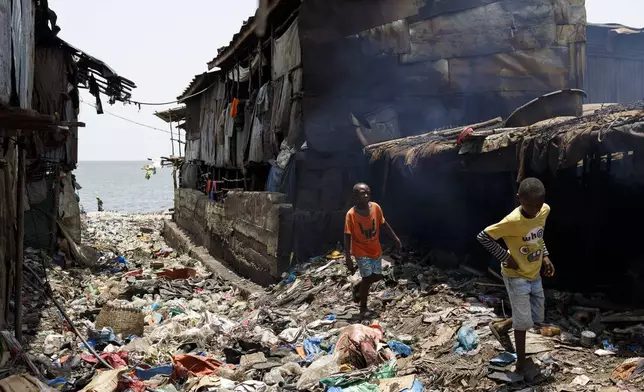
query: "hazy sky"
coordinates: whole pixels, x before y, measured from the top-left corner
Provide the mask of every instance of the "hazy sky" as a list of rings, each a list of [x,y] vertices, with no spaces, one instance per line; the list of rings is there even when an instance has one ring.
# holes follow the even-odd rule
[[[134,90],[133,100],[149,102],[162,102],[174,100],[188,85],[194,75],[207,70],[207,62],[215,56],[219,47],[226,46],[245,20],[255,12],[257,0],[184,0],[180,2],[173,0],[50,0],[49,5],[58,14],[58,23],[62,29],[60,36],[74,46],[104,61],[119,74],[134,81],[138,88]],[[129,123],[108,114],[97,115],[94,108],[81,103],[80,120],[88,125],[79,131],[79,160],[140,160],[170,154],[169,135]],[[636,27],[644,27],[644,0],[585,0],[589,22],[614,22]],[[119,103],[111,106],[104,101],[104,110],[157,128],[168,129],[168,125],[153,115],[155,110],[164,110],[171,106],[143,107],[125,106]],[[94,98],[82,89],[84,101],[93,102]]]

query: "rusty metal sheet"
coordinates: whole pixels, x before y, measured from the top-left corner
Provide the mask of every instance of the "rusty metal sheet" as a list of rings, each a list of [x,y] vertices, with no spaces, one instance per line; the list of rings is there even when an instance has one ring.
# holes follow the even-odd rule
[[[486,29],[478,31],[467,31],[439,36],[429,35],[427,28],[417,24],[410,26],[411,36],[411,48],[410,53],[401,56],[401,63],[410,63],[428,60],[435,60],[445,58],[479,56],[500,53],[507,53],[519,50],[537,49],[551,46],[556,37],[556,27],[553,21],[538,25],[517,28],[516,30],[505,28],[499,28],[490,24],[485,25]]]
[[[349,37],[349,39],[356,39],[360,41],[363,54],[370,55],[386,53],[403,54],[408,53],[410,49],[410,39],[409,26],[406,19],[402,19],[363,31]]]
[[[556,117],[569,116],[579,117],[583,115],[583,98],[587,95],[583,90],[575,89],[568,89],[554,92],[544,95],[531,101],[514,111],[505,121],[505,127],[515,127],[528,126],[544,120]]]
[[[467,92],[502,91],[540,91],[544,93],[568,87],[569,70],[568,66],[569,54],[567,47],[557,47],[526,51],[521,51],[466,58],[449,59],[449,82],[451,90]]]

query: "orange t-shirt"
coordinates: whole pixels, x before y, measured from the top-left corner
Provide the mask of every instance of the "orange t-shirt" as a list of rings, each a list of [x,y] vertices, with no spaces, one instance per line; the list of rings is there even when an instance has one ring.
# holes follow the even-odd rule
[[[379,258],[382,254],[382,250],[379,238],[380,236],[380,228],[385,222],[381,207],[376,202],[370,202],[369,212],[369,216],[363,216],[355,212],[355,208],[352,208],[347,212],[345,222],[345,234],[351,234],[351,254],[357,258],[363,257],[372,258]]]

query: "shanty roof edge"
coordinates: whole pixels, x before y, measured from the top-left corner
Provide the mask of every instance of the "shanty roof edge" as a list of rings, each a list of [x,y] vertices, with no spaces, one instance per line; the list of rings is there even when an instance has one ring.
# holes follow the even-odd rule
[[[260,6],[256,11],[256,15],[249,18],[242,24],[240,31],[233,36],[231,41],[228,46],[224,47],[218,49],[218,53],[216,57],[208,63],[208,70],[219,67],[231,57],[244,43],[252,34],[259,33],[266,28],[268,17],[281,5],[289,6],[289,4],[295,3],[294,1],[278,0],[259,0]]]
[[[154,113],[155,116],[168,123],[173,122],[177,122],[185,120],[187,113],[186,107],[187,106],[183,105],[178,107],[173,108],[163,111]]]
[[[89,82],[93,77],[97,82],[100,92],[106,95],[110,98],[110,102],[121,101],[126,102],[131,98],[132,90],[136,87],[135,83],[128,79],[118,75],[112,68],[102,61],[73,46],[67,42],[60,38],[56,37],[62,47],[68,51],[77,58],[77,65],[79,69],[79,82],[85,86],[89,86]]]
[[[644,149],[644,101],[629,105],[620,105],[610,104],[596,111],[584,110],[583,117],[573,117],[553,118],[528,126],[512,128],[502,128],[498,126],[488,126],[493,120],[480,124],[468,125],[453,129],[427,133],[370,145],[365,147],[365,152],[375,161],[385,158],[392,159],[403,158],[406,165],[415,166],[421,159],[433,157],[445,153],[451,153],[456,155],[471,154],[481,154],[495,151],[533,139],[548,140],[558,137],[563,138],[561,143],[555,143],[559,149],[565,150],[564,157],[568,164],[583,155],[582,147],[591,145],[590,141],[598,145],[607,139],[606,146],[619,147],[617,141],[634,149],[636,144]],[[587,143],[575,142],[582,137]]]
[[[615,23],[607,23],[603,24],[599,23],[588,23],[587,26],[592,27],[602,28],[609,29],[616,32],[618,34],[640,34],[644,32],[644,29],[640,28],[635,28]]]
[[[185,89],[182,94],[177,97],[177,101],[182,101],[195,94],[212,84],[219,76],[219,70],[213,70],[215,71],[205,72],[201,74],[195,75],[189,85]]]

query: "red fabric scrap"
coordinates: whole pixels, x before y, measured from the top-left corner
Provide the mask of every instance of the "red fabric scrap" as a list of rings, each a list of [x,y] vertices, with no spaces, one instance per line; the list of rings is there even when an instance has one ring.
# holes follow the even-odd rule
[[[474,132],[472,127],[469,127],[467,128],[461,132],[457,140],[457,145],[459,145],[460,146],[465,139]]]
[[[117,392],[131,391],[136,392],[146,392],[146,385],[142,381],[138,380],[133,380],[121,379],[118,383],[116,391]]]
[[[161,272],[157,273],[157,276],[163,278],[170,280],[188,279],[196,276],[198,272],[194,269],[190,268],[184,268],[180,269],[167,269]]]
[[[176,355],[171,358],[174,366],[174,371],[172,377],[174,379],[183,379],[189,376],[195,376],[200,377],[207,376],[215,372],[215,370],[222,366],[222,362],[216,360],[211,358],[192,355]]]
[[[125,278],[133,276],[136,277],[143,276],[143,270],[134,270],[136,271],[132,271],[125,274],[122,276]]]
[[[119,352],[115,353],[104,353],[99,356],[103,359],[108,363],[114,368],[126,367],[128,358],[128,352]],[[95,364],[99,362],[95,356],[91,354],[84,353],[80,355],[81,359],[88,363]]]

